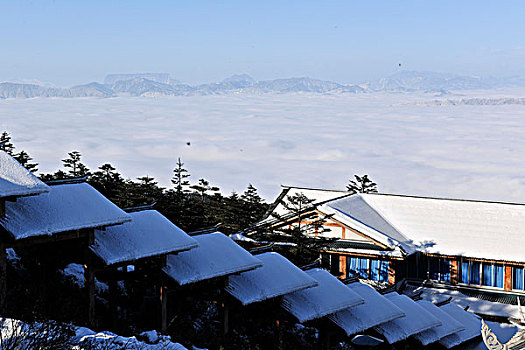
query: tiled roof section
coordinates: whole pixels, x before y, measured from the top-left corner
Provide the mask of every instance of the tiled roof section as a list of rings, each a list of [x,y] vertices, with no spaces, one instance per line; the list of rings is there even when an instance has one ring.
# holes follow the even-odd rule
[[[180,285],[188,284],[259,268],[263,265],[261,261],[252,255],[228,237],[219,232],[199,235],[191,237],[198,242],[198,247],[175,255],[168,255],[168,265],[162,270]]]
[[[84,183],[66,184],[51,186],[49,193],[36,196],[22,197],[13,202],[6,202],[6,217],[0,221],[5,230],[11,234],[14,239],[20,239],[53,234],[87,228],[95,228],[120,224],[131,221],[131,216],[123,211],[88,184]]]
[[[106,265],[137,260],[149,257],[188,250],[198,246],[197,241],[191,237],[171,222],[156,210],[146,210],[128,214],[132,217],[132,221],[118,226],[109,227],[104,230],[95,230],[95,242],[90,248],[93,252],[103,260]]]
[[[17,161],[11,156],[4,151],[0,151],[0,198],[5,197],[15,197],[33,195],[49,192],[49,187],[37,178],[36,176],[26,169]]]
[[[256,256],[264,265],[260,268],[245,272],[238,275],[229,276],[228,283],[226,290],[244,305],[262,301],[305,289],[317,286],[318,282],[281,255],[273,252],[267,252]]]

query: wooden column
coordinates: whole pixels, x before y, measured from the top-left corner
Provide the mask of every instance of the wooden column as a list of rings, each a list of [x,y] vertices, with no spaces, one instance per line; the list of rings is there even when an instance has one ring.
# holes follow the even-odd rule
[[[339,256],[339,260],[340,270],[341,276],[339,276],[340,279],[344,279],[347,278],[347,271],[346,256],[342,255]]]
[[[89,250],[90,245],[94,244],[94,231],[95,230],[91,229],[88,234],[87,245],[85,249],[85,259],[86,263],[85,280],[85,287],[87,291],[88,311],[88,323],[89,327],[96,327],[95,322],[95,271],[94,264],[91,253]]]
[[[396,282],[396,276],[395,265],[395,261],[390,259],[389,264],[388,278],[388,282],[390,285],[394,285]]]
[[[160,327],[161,333],[165,334],[167,329],[167,300],[168,296],[167,287],[165,287],[161,285],[159,289],[160,305],[161,310],[160,313]]]
[[[512,290],[512,266],[506,265],[505,264],[504,271],[504,290],[508,291]]]
[[[7,260],[6,247],[4,243],[0,241],[0,313],[4,314],[5,310],[6,301],[7,293]]]
[[[456,285],[458,282],[458,260],[451,260],[450,263],[450,282],[452,285]]]

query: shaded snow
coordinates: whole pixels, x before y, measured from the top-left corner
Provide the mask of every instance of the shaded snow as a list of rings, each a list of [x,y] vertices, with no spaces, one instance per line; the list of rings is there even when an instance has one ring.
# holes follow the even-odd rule
[[[312,269],[305,272],[311,277],[318,282],[318,286],[305,289],[285,295],[281,303],[282,307],[298,319],[301,323],[328,315],[347,308],[359,305],[364,303],[364,299],[345,285],[339,280],[327,271],[320,269]]]
[[[147,210],[129,214],[133,221],[117,226],[109,227],[104,230],[95,230],[95,243],[89,248],[108,265],[123,262],[129,262],[148,257],[176,252],[191,249],[197,247],[198,243],[156,210]]]
[[[430,302],[425,300],[418,300],[417,303],[438,319],[441,323],[441,325],[415,335],[414,337],[422,343],[422,345],[427,345],[435,342],[442,338],[466,329],[463,325],[446,312]]]
[[[170,254],[168,257],[167,266],[162,270],[171,278],[181,285],[192,283],[204,280],[236,273],[257,268],[262,266],[262,262],[253,256],[227,236],[219,232],[199,235],[191,237],[198,242],[198,247],[176,255]]]
[[[441,321],[431,314],[427,310],[405,295],[400,295],[395,292],[384,295],[405,313],[405,317],[395,319],[389,322],[381,324],[375,327],[375,330],[382,334],[390,344],[406,339],[411,336],[441,325]]]
[[[450,348],[467,341],[479,336],[481,336],[481,319],[473,313],[462,309],[463,308],[451,303],[439,307],[453,318],[462,324],[465,328],[465,329],[441,339],[439,343],[447,348]]]
[[[49,187],[42,182],[32,173],[26,169],[17,161],[11,156],[4,151],[0,151],[0,197],[35,195],[49,191]]]
[[[18,198],[16,202],[6,202],[6,219],[0,219],[0,224],[16,239],[45,235],[50,235],[61,232],[119,224],[132,220],[130,216],[116,206],[87,183],[66,184],[51,186],[49,193],[36,196]]]
[[[398,307],[389,300],[380,294],[372,287],[359,282],[355,282],[348,285],[350,289],[359,295],[364,299],[364,304],[359,305],[345,309],[328,316],[328,318],[345,331],[348,336],[361,332],[378,325],[401,317],[405,317],[404,311]]]
[[[229,276],[227,287],[224,289],[245,305],[265,300],[307,288],[317,286],[318,282],[281,255],[273,252],[268,252],[255,256],[263,263],[262,267],[236,275]]]

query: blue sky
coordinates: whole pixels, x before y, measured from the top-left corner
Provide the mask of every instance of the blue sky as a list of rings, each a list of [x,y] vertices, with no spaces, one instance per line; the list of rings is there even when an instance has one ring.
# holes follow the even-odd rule
[[[215,81],[236,73],[247,73],[258,79],[297,76],[306,76],[343,82],[359,82],[377,78],[397,71],[399,62],[406,70],[426,70],[464,74],[499,75],[525,74],[525,6],[524,2],[464,1],[236,1],[60,1],[8,1],[0,0],[0,81],[15,79],[37,79],[65,86],[92,81],[101,81],[106,73],[143,72],[169,72],[177,79],[191,83]]]

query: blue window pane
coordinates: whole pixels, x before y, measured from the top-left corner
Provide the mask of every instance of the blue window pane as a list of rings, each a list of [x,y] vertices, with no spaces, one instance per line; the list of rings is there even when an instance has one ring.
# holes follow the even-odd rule
[[[358,265],[358,272],[361,277],[365,279],[368,279],[368,259],[364,258],[359,258]]]
[[[512,268],[513,274],[512,278],[513,276],[512,288],[514,289],[523,290],[523,268],[521,267],[514,267]]]
[[[502,265],[494,265],[494,272],[493,285],[494,287],[503,288],[504,274],[504,266]]]
[[[444,258],[441,264],[441,281],[444,282],[450,283],[450,273],[451,267],[450,260]]]
[[[470,284],[475,284],[479,285],[480,283],[480,273],[481,263],[472,261],[470,267]]]
[[[429,270],[430,279],[435,280],[439,280],[439,258],[429,258]]]
[[[382,282],[388,282],[389,272],[389,261],[382,261],[380,262],[380,266],[379,281]]]
[[[490,264],[482,264],[482,285],[488,286],[492,286],[492,265]]]
[[[379,279],[379,260],[370,260],[370,279],[376,281],[380,280]]]
[[[467,284],[469,283],[469,262],[467,261],[463,261],[461,265],[461,282]]]
[[[347,268],[349,272],[349,275],[353,275],[353,274],[357,273],[358,269],[358,258],[352,257],[347,257]]]

